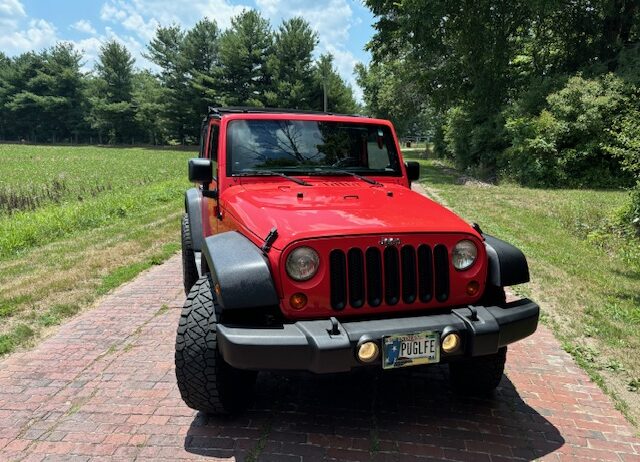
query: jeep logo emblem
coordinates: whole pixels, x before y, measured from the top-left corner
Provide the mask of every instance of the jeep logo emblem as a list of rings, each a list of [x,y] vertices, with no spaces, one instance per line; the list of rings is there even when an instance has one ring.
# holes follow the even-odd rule
[[[400,238],[381,238],[379,242],[379,244],[386,247],[393,246],[398,246],[402,243],[401,242]]]

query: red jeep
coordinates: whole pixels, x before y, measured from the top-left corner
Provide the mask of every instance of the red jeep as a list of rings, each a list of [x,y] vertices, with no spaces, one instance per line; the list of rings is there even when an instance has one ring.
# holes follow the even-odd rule
[[[186,191],[182,238],[183,276],[187,298],[178,327],[175,358],[177,380],[183,400],[192,408],[214,414],[234,412],[247,402],[259,370],[297,370],[325,373],[345,372],[360,366],[388,369],[447,362],[453,389],[471,394],[492,392],[502,377],[508,344],[533,334],[538,324],[539,306],[527,299],[506,303],[504,287],[529,281],[527,259],[516,247],[483,233],[477,225],[469,225],[452,212],[409,188],[419,176],[419,163],[403,161],[394,129],[389,121],[335,114],[266,109],[212,108],[203,124],[200,157],[189,160],[189,178],[199,186]]]

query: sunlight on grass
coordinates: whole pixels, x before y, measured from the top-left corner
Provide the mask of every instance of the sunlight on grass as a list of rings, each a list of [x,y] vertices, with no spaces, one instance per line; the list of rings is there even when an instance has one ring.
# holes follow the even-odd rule
[[[540,303],[547,321],[572,354],[588,351],[595,353],[582,363],[589,364],[592,370],[618,377],[623,382],[630,382],[640,376],[640,301],[640,256],[635,252],[640,244],[610,232],[609,221],[616,209],[623,205],[627,197],[626,191],[570,190],[530,189],[508,184],[495,186],[472,181],[466,181],[458,173],[437,161],[421,160],[422,166],[422,183],[433,190],[451,207],[469,222],[477,222],[484,232],[508,241],[521,248],[527,257],[531,273],[531,283],[515,289]],[[611,367],[614,362],[620,367]]]

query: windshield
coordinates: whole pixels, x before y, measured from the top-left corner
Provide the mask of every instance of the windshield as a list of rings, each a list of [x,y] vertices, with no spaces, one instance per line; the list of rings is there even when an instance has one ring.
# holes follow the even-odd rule
[[[359,123],[330,122],[291,120],[234,120],[229,123],[227,135],[228,175],[249,175],[261,170],[309,175],[338,173],[346,171],[357,173],[361,175],[401,175],[399,163],[391,130],[387,126]]]

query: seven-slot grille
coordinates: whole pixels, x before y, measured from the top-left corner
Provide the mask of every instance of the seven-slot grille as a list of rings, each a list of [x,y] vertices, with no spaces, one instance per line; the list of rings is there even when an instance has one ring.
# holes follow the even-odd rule
[[[445,302],[449,296],[449,259],[446,245],[439,244],[432,248],[424,243],[417,246],[405,245],[401,247],[389,246],[381,250],[375,247],[369,247],[364,251],[358,248],[351,248],[346,252],[339,249],[332,250],[329,255],[330,277],[330,300],[333,310],[343,310],[347,305],[358,309],[366,304],[374,308],[382,304],[395,305],[401,301],[407,305],[415,302],[428,303],[434,298],[439,302]]]

